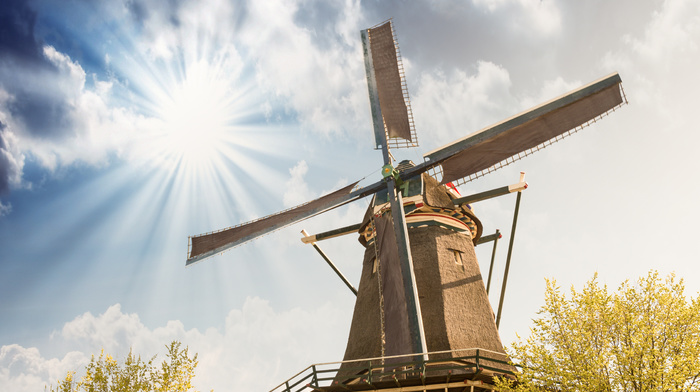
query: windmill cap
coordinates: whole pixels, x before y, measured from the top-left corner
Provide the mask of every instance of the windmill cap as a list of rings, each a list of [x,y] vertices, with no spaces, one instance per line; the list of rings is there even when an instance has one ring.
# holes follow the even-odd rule
[[[410,168],[415,167],[415,164],[410,160],[403,160],[396,166],[396,170],[397,170],[400,172]]]

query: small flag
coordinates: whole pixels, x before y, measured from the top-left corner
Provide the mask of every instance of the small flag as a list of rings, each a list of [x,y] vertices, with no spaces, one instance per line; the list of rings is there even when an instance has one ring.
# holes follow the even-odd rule
[[[446,185],[448,188],[449,189],[457,194],[457,196],[461,197],[461,194],[457,189],[452,183],[453,182],[450,182],[446,183]]]

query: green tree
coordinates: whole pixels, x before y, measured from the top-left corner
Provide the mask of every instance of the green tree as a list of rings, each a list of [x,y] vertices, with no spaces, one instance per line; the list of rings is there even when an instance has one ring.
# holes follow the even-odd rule
[[[504,378],[498,381],[499,389],[506,391],[539,391],[546,390],[581,391],[700,391],[700,297],[686,298],[682,279],[677,281],[673,274],[662,280],[656,270],[651,272],[633,284],[626,280],[614,294],[598,283],[596,274],[579,293],[572,286],[570,297],[562,294],[554,281],[547,281],[544,305],[537,315],[528,340],[520,340],[512,346],[511,355],[514,362],[523,366],[517,384]]]
[[[192,358],[189,355],[187,346],[183,349],[180,342],[174,341],[167,346],[166,359],[159,365],[154,364],[155,356],[146,362],[136,356],[130,351],[123,364],[119,364],[113,357],[103,351],[97,358],[93,355],[90,362],[85,369],[85,374],[78,382],[74,380],[75,372],[69,372],[64,380],[59,380],[56,389],[51,385],[50,392],[196,392],[191,384],[198,362],[196,353]]]

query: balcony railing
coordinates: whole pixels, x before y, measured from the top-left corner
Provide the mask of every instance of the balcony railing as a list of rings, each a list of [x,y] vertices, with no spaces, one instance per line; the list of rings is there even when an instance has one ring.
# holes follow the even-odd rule
[[[325,392],[344,391],[359,391],[380,389],[384,391],[425,391],[440,390],[445,391],[459,387],[460,391],[468,387],[484,390],[493,390],[493,376],[513,377],[516,370],[505,354],[482,349],[467,349],[427,353],[427,361],[422,354],[414,354],[353,360],[338,362],[315,364],[308,367],[273,389],[269,392],[284,392],[321,391]]]

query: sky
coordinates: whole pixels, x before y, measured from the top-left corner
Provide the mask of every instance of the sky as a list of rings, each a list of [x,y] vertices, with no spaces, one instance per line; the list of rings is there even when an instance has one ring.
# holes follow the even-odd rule
[[[312,363],[342,361],[354,303],[353,295],[308,244],[299,242],[301,229],[314,233],[360,222],[369,201],[365,199],[279,231],[185,269],[188,236],[236,225],[304,202],[362,178],[365,186],[380,177],[381,152],[374,149],[359,31],[393,18],[402,56],[420,147],[396,151],[397,158],[422,162],[422,154],[611,73],[619,71],[629,104],[597,123],[529,157],[459,188],[464,195],[516,183],[522,170],[530,186],[523,194],[500,330],[505,345],[526,335],[543,302],[545,279],[554,279],[563,289],[580,288],[595,275],[612,289],[654,270],[684,278],[687,296],[696,297],[700,287],[697,247],[699,211],[697,92],[700,88],[700,2],[689,0],[552,1],[548,0],[398,1],[308,0],[230,1],[132,0],[108,1],[4,0],[0,18],[0,390],[37,391],[85,365],[101,349],[122,359],[132,349],[143,356],[163,355],[166,344],[177,338],[200,356],[195,385],[199,390],[269,390]],[[514,194],[473,205],[487,235],[499,228],[504,236],[498,247],[490,297],[497,306],[515,200]],[[354,235],[318,243],[353,283],[358,284],[363,250]],[[484,244],[476,249],[486,279],[492,247]]]

